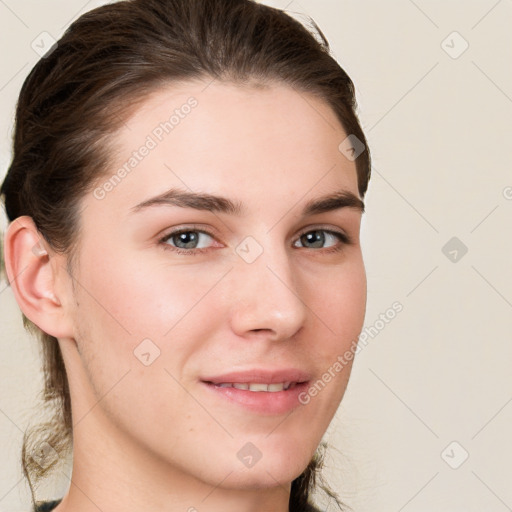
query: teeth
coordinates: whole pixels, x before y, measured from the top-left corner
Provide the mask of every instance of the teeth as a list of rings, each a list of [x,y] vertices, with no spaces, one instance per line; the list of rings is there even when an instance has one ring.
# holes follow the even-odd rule
[[[277,391],[283,391],[284,389],[284,384],[282,383],[277,383],[273,384],[269,384],[268,387],[268,391],[274,392]]]
[[[259,383],[250,383],[249,386],[249,390],[255,392],[264,392],[269,391],[269,387],[267,384]]]
[[[248,390],[254,392],[277,392],[290,389],[292,387],[296,384],[288,381],[287,382],[281,383],[266,384],[262,383],[224,383],[216,384],[217,387],[224,387],[222,388],[231,387],[243,390]]]

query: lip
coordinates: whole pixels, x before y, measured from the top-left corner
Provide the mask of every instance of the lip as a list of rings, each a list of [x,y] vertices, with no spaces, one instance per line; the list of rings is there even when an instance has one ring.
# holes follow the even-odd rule
[[[266,369],[256,369],[240,372],[232,372],[215,376],[201,378],[201,383],[210,395],[227,403],[261,415],[278,415],[288,413],[295,408],[302,405],[298,396],[308,388],[311,375],[301,370],[291,368],[270,370]],[[259,383],[272,384],[289,381],[296,383],[293,387],[287,390],[272,392],[257,392],[229,387],[219,387],[215,384],[226,383]]]
[[[285,369],[253,369],[245,371],[232,372],[215,376],[200,378],[204,382],[210,382],[214,384],[227,383],[233,382],[240,383],[248,383],[255,382],[269,384],[291,381],[294,382],[303,382],[308,381],[312,378],[310,374],[301,370],[292,368]]]

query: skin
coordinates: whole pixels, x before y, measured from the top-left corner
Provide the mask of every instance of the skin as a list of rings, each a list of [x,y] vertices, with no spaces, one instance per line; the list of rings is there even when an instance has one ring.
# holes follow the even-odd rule
[[[301,368],[317,381],[351,345],[362,329],[366,304],[366,279],[359,238],[361,210],[349,207],[301,218],[302,207],[310,200],[344,189],[358,196],[356,166],[337,149],[347,135],[330,108],[320,100],[277,83],[265,88],[217,83],[193,82],[159,89],[128,119],[125,127],[116,134],[112,166],[99,184],[116,172],[161,121],[193,95],[199,104],[102,200],[89,193],[82,198],[79,256],[71,276],[66,270],[66,255],[57,254],[42,240],[29,217],[20,217],[10,225],[6,237],[7,271],[15,296],[24,313],[46,332],[58,338],[69,378],[74,424],[74,454],[72,483],[57,512],[165,511],[280,512],[287,511],[291,481],[305,469],[343,397],[351,369],[350,363],[309,402],[283,414],[258,414],[207,390],[199,377],[252,368]],[[165,205],[153,206],[131,214],[132,207],[173,187],[219,195],[241,202],[247,211],[243,216]],[[212,231],[214,236],[203,235],[199,245],[207,251],[193,255],[172,252],[177,238],[160,241],[172,228],[189,227],[191,223]],[[344,231],[352,240],[348,245],[327,234],[323,246],[308,245],[301,233],[320,230]],[[247,263],[234,249],[250,235],[264,251],[253,263]],[[146,367],[133,353],[145,338],[160,350],[159,357]],[[262,458],[249,469],[236,455],[249,442],[258,448]],[[336,245],[340,251],[327,252]]]

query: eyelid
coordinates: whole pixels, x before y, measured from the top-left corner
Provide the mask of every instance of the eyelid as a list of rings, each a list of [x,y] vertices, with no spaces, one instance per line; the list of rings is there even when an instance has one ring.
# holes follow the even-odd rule
[[[179,227],[167,228],[159,233],[156,237],[160,240],[168,238],[172,235],[176,235],[182,233],[182,232],[195,231],[207,234],[215,239],[217,235],[216,235],[213,229],[201,225],[189,224],[191,225],[186,224],[184,225],[180,225]]]

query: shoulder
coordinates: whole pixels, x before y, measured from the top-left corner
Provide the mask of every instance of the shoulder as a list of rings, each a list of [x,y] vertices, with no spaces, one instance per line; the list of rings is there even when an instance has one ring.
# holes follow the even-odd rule
[[[57,500],[47,501],[36,502],[34,507],[33,512],[49,512],[55,508],[61,501],[61,499]]]

